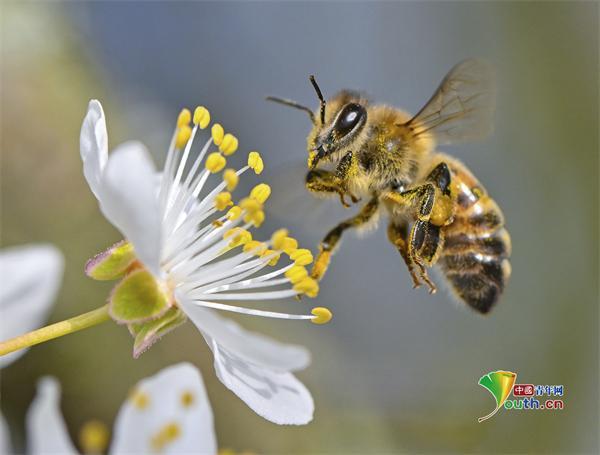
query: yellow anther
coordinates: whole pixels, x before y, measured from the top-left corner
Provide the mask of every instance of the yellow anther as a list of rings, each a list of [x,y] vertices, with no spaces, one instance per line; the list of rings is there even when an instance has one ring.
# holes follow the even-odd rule
[[[269,185],[264,183],[262,183],[257,185],[251,190],[250,197],[258,201],[262,204],[266,202],[269,197],[271,193],[271,189]]]
[[[297,240],[291,237],[286,237],[283,242],[282,248],[281,248],[286,254],[290,255],[297,250],[298,246],[298,244]]]
[[[252,223],[256,227],[260,227],[264,221],[265,219],[265,215],[264,211],[260,210],[258,210],[251,212],[247,213],[244,217],[244,221],[247,223]]]
[[[242,208],[238,206],[234,206],[227,212],[226,217],[231,221],[235,220],[241,216],[242,212]]]
[[[264,169],[264,164],[262,159],[259,153],[255,151],[253,151],[249,153],[248,158],[248,163],[247,163],[250,168],[254,170],[257,175],[261,173]]]
[[[254,240],[252,240],[244,245],[243,250],[245,252],[250,252],[254,251],[254,255],[260,256],[266,249],[266,245],[262,242]]]
[[[239,202],[240,207],[248,213],[253,213],[257,211],[262,210],[262,204],[258,201],[256,199],[248,198],[244,198]]]
[[[292,284],[298,283],[308,277],[308,272],[303,266],[295,265],[285,272],[285,276],[289,279]]]
[[[186,147],[185,146],[190,138],[192,130],[191,129],[188,125],[184,125],[180,127],[179,127],[176,138],[176,143],[175,145],[177,149],[182,149],[180,148]]]
[[[329,322],[332,318],[333,316],[331,312],[331,311],[326,308],[322,307],[316,307],[310,312],[315,316],[317,316],[310,321],[316,324],[325,324]]]
[[[134,391],[130,398],[134,407],[135,407],[140,410],[147,408],[150,403],[150,399],[148,395],[147,394],[140,391]]]
[[[193,123],[198,126],[202,129],[206,128],[210,122],[210,114],[208,110],[203,106],[197,106],[194,112],[193,119]]]
[[[205,164],[206,169],[212,173],[216,173],[220,171],[224,168],[226,164],[226,160],[221,154],[217,152],[212,152],[207,158]]]
[[[275,251],[270,249],[267,249],[259,256],[263,257],[270,256],[274,254],[276,255],[268,262],[269,267],[270,266],[276,266],[280,258],[280,254],[279,253]]]
[[[290,254],[290,259],[294,261],[297,266],[304,266],[313,263],[313,257],[311,251],[307,249],[297,249]]]
[[[272,235],[271,239],[273,246],[276,250],[281,250],[283,247],[283,243],[286,238],[287,238],[288,234],[289,233],[287,229],[280,229],[276,231]]]
[[[212,126],[211,133],[212,137],[215,144],[215,145],[220,146],[222,141],[223,141],[224,136],[224,132],[223,128],[220,124],[216,123]]]
[[[216,196],[214,200],[215,208],[220,211],[224,210],[228,207],[233,205],[233,203],[231,199],[231,194],[228,192],[221,192]]]
[[[240,245],[244,245],[252,240],[252,234],[248,231],[242,228],[236,227],[225,232],[224,239],[231,238],[231,241],[228,246],[230,248],[234,248]]]
[[[238,148],[238,139],[230,133],[225,134],[221,143],[219,147],[223,154],[227,156],[232,155]]]
[[[177,119],[177,127],[180,128],[183,126],[188,126],[191,120],[191,113],[188,108],[183,108],[180,112]]]
[[[312,278],[308,277],[296,283],[295,282],[293,289],[298,292],[306,295],[311,298],[316,297],[319,291],[319,286],[317,281]]]
[[[174,441],[181,436],[181,429],[178,423],[173,422],[164,426],[156,433],[152,437],[150,442],[152,447],[155,451],[163,451],[166,446]]]
[[[309,152],[308,161],[307,159],[307,164],[309,168],[312,168],[313,161],[317,154],[317,152],[311,152],[313,151]]]
[[[192,406],[195,400],[195,397],[192,391],[186,391],[182,393],[180,398],[182,406],[186,408],[188,408]]]
[[[239,177],[234,169],[226,169],[223,174],[223,179],[227,186],[227,191],[232,191],[236,188],[239,181]]]
[[[91,420],[84,424],[79,433],[79,442],[82,449],[83,453],[103,453],[108,446],[110,433],[106,425],[102,422],[98,420]]]
[[[224,224],[224,222],[220,220],[213,220],[211,224],[216,228],[222,227]]]

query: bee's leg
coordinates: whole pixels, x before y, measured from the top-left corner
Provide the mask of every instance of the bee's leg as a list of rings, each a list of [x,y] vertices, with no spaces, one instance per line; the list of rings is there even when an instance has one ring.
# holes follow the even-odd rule
[[[349,175],[353,172],[356,165],[352,152],[348,152],[340,161],[337,166],[335,172],[332,172],[320,169],[311,169],[306,176],[306,188],[310,191],[320,193],[337,193],[343,206],[347,208],[351,206],[345,201],[345,196],[349,195],[353,203],[357,203],[360,199],[347,191],[346,185]]]
[[[452,223],[455,213],[455,204],[452,196],[451,183],[451,175],[449,167],[445,162],[441,162],[430,172],[426,179],[434,185],[438,191],[435,197],[435,201],[430,214],[429,221],[438,226],[444,226]]]
[[[435,185],[429,182],[401,192],[393,191],[388,191],[383,198],[402,207],[412,206],[416,208],[416,216],[419,220],[428,221],[433,210],[436,197]]]
[[[409,234],[408,223],[404,221],[400,223],[390,222],[387,231],[389,240],[397,249],[404,261],[408,269],[413,282],[413,288],[418,288],[421,284],[421,282],[415,271],[415,262],[409,252]]]
[[[431,294],[436,292],[436,287],[429,278],[425,266],[430,267],[435,264],[443,247],[444,239],[444,232],[441,227],[428,222],[417,220],[414,224],[410,235],[409,254],[419,268],[420,272],[420,278],[428,285]]]
[[[321,280],[328,268],[333,251],[338,244],[344,231],[348,229],[358,227],[368,222],[376,213],[379,207],[379,202],[377,197],[373,197],[361,210],[357,215],[342,222],[334,228],[330,230],[321,243],[319,247],[319,253],[316,259],[311,272],[311,277]]]

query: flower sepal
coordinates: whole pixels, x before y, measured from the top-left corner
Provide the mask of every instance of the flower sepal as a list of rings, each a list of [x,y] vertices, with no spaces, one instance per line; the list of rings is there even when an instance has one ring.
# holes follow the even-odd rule
[[[109,298],[109,314],[113,320],[120,324],[145,323],[159,318],[164,315],[172,306],[172,302],[168,295],[155,278],[149,271],[143,268],[138,268],[126,275],[113,289]]]
[[[140,355],[148,349],[163,336],[187,321],[187,318],[183,312],[175,307],[171,307],[165,314],[154,320],[143,323],[132,323],[128,325],[129,331],[135,339],[133,349],[133,357],[137,359]]]
[[[100,280],[104,281],[117,279],[125,275],[137,259],[132,244],[124,240],[122,240],[101,253],[99,253],[87,262],[85,268],[85,274],[91,278],[96,280]]]

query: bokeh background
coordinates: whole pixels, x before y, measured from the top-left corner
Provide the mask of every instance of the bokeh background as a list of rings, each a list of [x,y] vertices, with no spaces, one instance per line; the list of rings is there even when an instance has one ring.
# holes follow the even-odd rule
[[[489,60],[497,68],[498,104],[495,133],[483,142],[444,149],[466,162],[503,208],[513,242],[513,276],[504,298],[490,317],[482,318],[453,304],[443,291],[432,297],[424,290],[412,290],[403,262],[387,242],[383,226],[365,238],[348,234],[323,284],[318,303],[332,308],[336,318],[327,327],[241,318],[242,325],[290,342],[305,344],[315,354],[311,368],[299,374],[316,398],[315,420],[306,427],[277,427],[254,414],[215,378],[209,349],[191,323],[167,337],[138,360],[131,359],[131,340],[126,329],[107,324],[36,347],[2,373],[2,413],[7,417],[16,446],[23,448],[23,419],[40,375],[52,374],[62,382],[64,415],[74,438],[85,421],[96,417],[110,426],[130,387],[138,380],[182,359],[201,367],[215,413],[219,446],[262,453],[593,453],[598,451],[598,4],[594,2],[334,3],[3,2],[1,6],[1,189],[3,246],[42,241],[57,243],[68,259],[64,284],[51,317],[54,322],[103,304],[111,284],[89,281],[81,271],[86,260],[121,237],[101,215],[82,175],[78,147],[79,129],[89,98],[102,99],[107,116],[111,147],[132,137],[143,140],[161,163],[179,108],[203,103],[226,129],[237,133],[243,150],[261,149],[276,190],[273,206],[299,192],[301,202],[310,197],[301,191],[302,172],[296,164],[306,159],[305,138],[310,126],[305,115],[264,101],[264,95],[276,94],[317,106],[306,75],[315,73],[326,96],[343,87],[364,89],[375,98],[415,112],[429,97],[445,73],[458,61],[473,56]],[[493,408],[491,396],[476,383],[481,375],[499,368],[518,372],[518,382],[565,385],[564,411],[502,411],[482,425],[475,420]],[[332,200],[325,211],[285,201],[289,215],[277,209],[263,229],[266,236],[279,223],[289,224],[303,244],[316,245],[325,232],[347,213]]]

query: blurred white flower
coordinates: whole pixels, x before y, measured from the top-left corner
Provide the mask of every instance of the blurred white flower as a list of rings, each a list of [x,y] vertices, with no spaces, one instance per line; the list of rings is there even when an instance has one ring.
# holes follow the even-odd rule
[[[193,365],[182,363],[164,369],[153,376],[140,381],[122,406],[116,419],[109,454],[115,454],[213,454],[217,451],[212,412],[200,373]],[[39,381],[37,395],[31,405],[26,417],[28,453],[33,455],[49,453],[64,454],[76,454],[77,452],[68,434],[64,420],[60,411],[60,386],[54,378],[46,377]],[[105,434],[95,436],[89,433],[81,438],[83,446],[96,445],[99,452],[103,451],[103,447],[98,447],[98,441],[106,438]]]
[[[0,340],[5,340],[37,328],[44,323],[58,292],[62,278],[64,265],[64,260],[60,251],[52,245],[46,244],[38,244],[6,248],[0,251],[0,275],[2,282],[0,289]],[[0,357],[0,368],[12,363],[25,353],[26,349]]]
[[[110,316],[119,323],[126,324],[134,337],[134,357],[138,356],[163,335],[190,318],[201,332],[214,354],[215,366],[219,379],[261,416],[278,424],[306,424],[312,419],[314,405],[310,392],[290,373],[308,366],[309,354],[303,347],[282,344],[261,335],[246,331],[233,322],[221,318],[213,309],[274,318],[308,320],[318,324],[330,321],[331,314],[326,308],[314,308],[310,314],[296,315],[249,308],[220,303],[224,301],[261,301],[303,295],[314,297],[318,292],[318,284],[309,277],[304,266],[313,261],[310,251],[298,248],[297,242],[283,230],[277,231],[268,242],[253,241],[249,228],[261,225],[264,219],[263,205],[271,191],[267,184],[257,185],[247,197],[234,206],[231,196],[240,176],[251,168],[258,175],[264,167],[260,154],[251,151],[246,165],[239,170],[225,169],[221,183],[202,194],[207,179],[225,168],[227,158],[237,150],[238,140],[217,124],[212,125],[211,136],[194,160],[190,158],[193,141],[198,131],[208,126],[211,117],[205,108],[198,106],[193,115],[186,109],[179,116],[163,172],[157,173],[146,148],[140,142],[129,142],[117,147],[108,157],[108,143],[104,113],[99,101],[91,100],[81,131],[81,152],[85,176],[105,216],[127,239],[88,262],[85,273],[96,279],[122,279],[113,290],[109,303]],[[283,254],[292,262],[273,271],[264,272],[276,264]],[[213,143],[220,149],[205,156]]]

